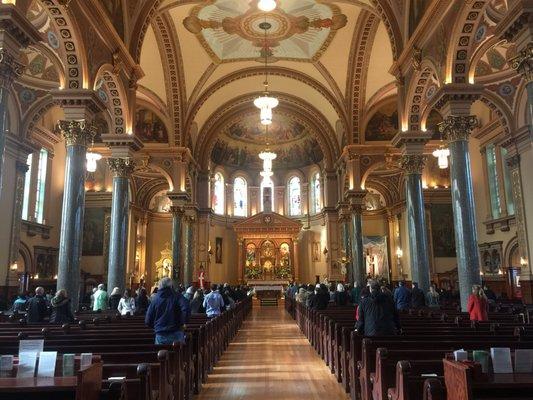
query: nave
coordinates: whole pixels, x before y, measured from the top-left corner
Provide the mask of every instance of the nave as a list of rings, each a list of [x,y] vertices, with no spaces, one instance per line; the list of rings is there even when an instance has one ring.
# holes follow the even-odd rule
[[[295,399],[322,399],[341,400],[349,398],[305,337],[300,331],[296,323],[282,307],[259,307],[254,304],[253,310],[226,351],[209,376],[197,400],[218,399],[253,399],[257,400],[278,399],[290,400]]]

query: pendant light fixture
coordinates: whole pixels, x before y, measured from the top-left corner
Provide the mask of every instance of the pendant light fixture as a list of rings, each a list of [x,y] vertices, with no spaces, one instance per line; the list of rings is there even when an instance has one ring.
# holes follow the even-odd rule
[[[277,5],[275,0],[259,0],[257,6],[261,11],[268,12],[273,11],[276,7]]]
[[[98,153],[96,153],[92,151],[92,147],[94,146],[94,142],[93,142],[90,149],[86,152],[86,170],[91,173],[96,171],[97,167],[97,161],[101,160],[102,159],[102,155]]]
[[[268,73],[267,64],[268,52],[267,31],[271,28],[271,24],[265,21],[260,24],[259,27],[264,30],[265,44],[263,49],[264,57],[265,74],[264,89],[263,96],[259,97],[254,100],[254,105],[260,109],[260,118],[261,124],[269,126],[272,122],[273,114],[272,112],[273,108],[277,107],[279,103],[278,99],[269,95],[268,88]]]
[[[450,150],[444,146],[442,144],[438,149],[433,152],[432,155],[438,159],[438,165],[440,169],[444,169],[448,168],[449,162],[448,163],[448,158],[450,155]]]

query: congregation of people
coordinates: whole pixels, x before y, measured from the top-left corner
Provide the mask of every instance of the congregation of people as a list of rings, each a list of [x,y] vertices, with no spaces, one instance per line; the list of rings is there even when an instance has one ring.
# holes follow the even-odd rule
[[[208,288],[204,289],[191,286],[187,288],[181,285],[174,287],[174,282],[167,277],[162,279],[151,290],[151,294],[142,286],[135,290],[126,289],[122,294],[118,287],[113,288],[109,295],[104,284],[100,284],[93,290],[88,299],[90,303],[86,305],[88,310],[98,313],[107,312],[115,312],[123,316],[144,315],[146,325],[154,330],[156,344],[171,344],[176,341],[184,342],[184,328],[192,314],[206,314],[208,318],[213,318],[221,314],[226,310],[235,308],[236,303],[247,297],[250,293],[249,289],[243,286],[233,287],[226,283],[222,285],[213,284]],[[50,292],[46,293],[43,287],[37,287],[33,296],[19,294],[13,302],[11,311],[16,315],[20,314],[27,324],[40,324],[48,322],[52,324],[64,324],[74,322],[75,318],[71,308],[71,302],[65,289],[59,289],[53,297]]]
[[[392,291],[390,286],[370,279],[364,287],[356,283],[352,285],[346,285],[342,283],[334,284],[299,285],[295,282],[287,288],[286,296],[314,310],[324,310],[331,306],[345,306],[350,304],[355,306],[356,330],[365,336],[395,335],[401,332],[399,313],[411,309],[433,308],[448,307],[459,302],[459,293],[448,290],[438,289],[433,283],[426,294],[414,281],[410,287],[401,280]],[[468,300],[467,310],[471,321],[488,321],[489,304],[497,300],[495,293],[487,287],[474,285]]]

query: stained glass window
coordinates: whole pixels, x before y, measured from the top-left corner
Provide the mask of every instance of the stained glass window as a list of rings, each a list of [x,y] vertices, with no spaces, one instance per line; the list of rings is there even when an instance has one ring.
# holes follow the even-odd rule
[[[312,184],[312,201],[313,209],[314,213],[319,213],[321,210],[321,198],[320,173],[317,172],[313,177]]]
[[[234,216],[238,216],[245,217],[247,216],[247,183],[245,179],[241,177],[237,177],[234,181],[233,191],[234,205]]]
[[[296,216],[301,215],[301,186],[299,177],[292,177],[289,182],[289,212],[291,216]]]
[[[29,154],[27,160],[28,169],[25,174],[24,191],[23,203],[22,214],[22,220],[28,220],[29,214],[29,199],[31,183],[31,176],[32,164],[33,154]]]
[[[224,191],[225,193],[224,184],[224,177],[219,173],[215,173],[214,187],[212,201],[212,207],[216,214],[225,215],[224,208]]]
[[[39,157],[39,161],[37,177],[36,195],[35,212],[35,218],[38,223],[43,223],[44,219],[44,205],[46,185],[47,166],[48,160],[48,151],[45,149],[41,149]]]

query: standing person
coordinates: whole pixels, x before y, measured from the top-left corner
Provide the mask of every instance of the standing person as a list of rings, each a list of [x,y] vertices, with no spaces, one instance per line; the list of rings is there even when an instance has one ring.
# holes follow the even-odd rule
[[[201,314],[205,313],[205,308],[203,307],[203,303],[204,299],[203,292],[202,290],[197,290],[194,294],[193,298],[190,303],[191,311],[192,314]]]
[[[417,309],[425,307],[426,305],[424,292],[418,287],[418,283],[414,282],[413,283],[413,288],[411,292],[411,306],[413,309]]]
[[[27,296],[23,293],[19,293],[13,304],[13,312],[22,312],[26,310]]]
[[[70,323],[74,321],[74,317],[71,310],[70,305],[71,300],[68,297],[67,293],[65,289],[61,289],[56,292],[56,296],[52,298],[51,303],[52,311],[50,319],[50,324],[59,324]]]
[[[121,315],[134,315],[136,309],[135,304],[135,300],[131,295],[131,291],[130,289],[126,289],[123,296],[119,301],[117,308]]]
[[[94,298],[93,311],[103,310],[107,310],[108,306],[108,297],[104,284],[99,284],[97,290],[94,294]]]
[[[155,344],[172,344],[174,341],[183,343],[185,341],[184,326],[188,322],[190,314],[190,309],[187,301],[181,294],[177,294],[174,290],[172,281],[168,276],[159,281],[157,293],[150,304],[145,319],[145,324],[154,330],[155,334]]]
[[[109,297],[109,309],[112,310],[117,310],[118,308],[119,303],[122,297],[120,293],[120,289],[118,287],[114,287],[112,291],[110,296]]]
[[[146,312],[149,306],[149,299],[147,295],[146,289],[143,287],[141,288],[140,288],[138,296],[135,299],[135,307],[136,313],[140,315],[144,315]]]
[[[209,318],[214,317],[221,314],[222,311],[225,307],[225,303],[221,295],[218,290],[218,286],[215,284],[211,284],[211,292],[204,297],[203,306],[206,310],[206,313]]]
[[[29,299],[26,303],[26,308],[27,312],[26,316],[26,320],[28,324],[37,323],[43,322],[47,314],[47,302],[45,296],[44,287],[37,287],[35,290],[35,296]]]
[[[348,304],[348,294],[346,293],[344,285],[340,282],[337,286],[337,290],[335,298],[335,304],[338,306],[344,306]]]
[[[429,290],[426,296],[426,303],[428,307],[433,307],[431,308],[439,307],[439,294],[436,290],[434,285],[431,285]]]
[[[399,286],[395,289],[393,297],[395,305],[397,310],[406,310],[410,308],[411,302],[411,292],[405,285],[403,281],[399,281]]]
[[[154,286],[152,289],[150,297],[150,301],[151,301],[155,298],[157,294],[158,288],[157,286]]]
[[[96,294],[97,289],[95,286],[92,290],[90,297],[90,309],[93,310],[95,297],[95,292]]]
[[[472,290],[472,294],[468,297],[467,310],[470,316],[470,321],[488,321],[488,300],[483,290],[480,285],[473,285]]]
[[[358,309],[358,319],[356,325],[356,330],[365,336],[373,336],[396,335],[400,329],[400,323],[399,316],[392,299],[389,295],[385,294],[380,290],[380,286],[378,282],[372,282],[370,288],[370,295],[361,300]]]
[[[351,290],[350,295],[352,304],[357,305],[358,305],[360,300],[361,294],[361,288],[359,282],[355,281],[354,284],[353,288]]]
[[[189,286],[186,291],[184,295],[185,298],[190,301],[192,300],[195,292],[195,290],[193,286]]]

